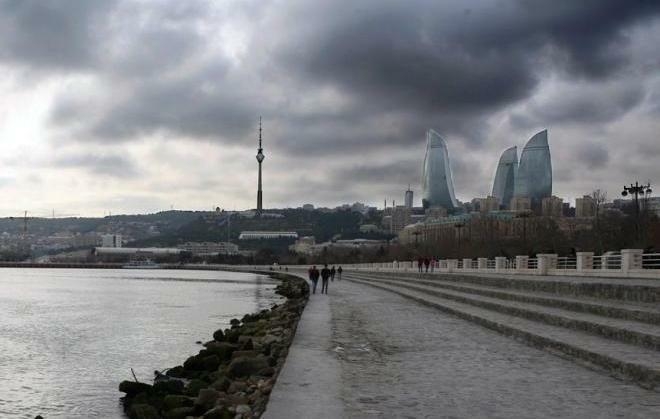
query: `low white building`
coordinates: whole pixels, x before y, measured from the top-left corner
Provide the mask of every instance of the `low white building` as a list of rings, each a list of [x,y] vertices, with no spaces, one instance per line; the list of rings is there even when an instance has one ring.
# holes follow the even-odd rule
[[[280,239],[284,238],[291,239],[298,239],[298,235],[296,232],[286,231],[242,231],[239,236],[239,240],[248,240],[271,239]]]
[[[122,246],[122,235],[118,234],[105,234],[101,236],[101,247],[106,248],[121,248]]]
[[[230,255],[235,255],[239,253],[239,246],[229,242],[188,242],[181,245],[178,245],[177,248],[188,251],[195,255],[213,255],[217,254]]]

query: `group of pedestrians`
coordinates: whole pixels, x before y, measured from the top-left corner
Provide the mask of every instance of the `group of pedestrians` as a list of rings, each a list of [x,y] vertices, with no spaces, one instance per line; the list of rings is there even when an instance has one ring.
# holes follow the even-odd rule
[[[419,257],[417,261],[418,269],[420,273],[424,272],[428,273],[429,271],[429,266],[430,268],[432,273],[434,271],[434,267],[437,266],[438,262],[437,258]]]
[[[321,294],[328,294],[328,285],[330,281],[334,281],[335,276],[338,275],[338,279],[341,279],[343,269],[340,265],[337,269],[333,266],[329,269],[326,263],[323,268],[320,272],[315,265],[308,270],[308,274],[309,278],[312,283],[312,293],[315,294],[319,278],[320,276],[322,282]]]

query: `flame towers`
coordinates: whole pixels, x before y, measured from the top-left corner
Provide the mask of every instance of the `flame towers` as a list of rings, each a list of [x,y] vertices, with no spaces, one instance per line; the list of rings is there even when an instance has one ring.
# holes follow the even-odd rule
[[[552,173],[551,156],[548,141],[548,135],[547,130],[543,130],[532,137],[525,146],[521,154],[518,170],[515,178],[514,197],[525,197],[530,199],[533,206],[538,206],[543,198],[548,197],[552,195]]]
[[[425,207],[434,206],[441,206],[447,209],[452,210],[458,206],[454,193],[453,183],[449,161],[448,149],[445,141],[434,129],[428,129],[426,136],[427,143],[422,175],[423,203]]]
[[[513,146],[505,150],[502,154],[499,161],[494,181],[491,195],[498,199],[499,204],[508,207],[510,202],[514,195],[515,182],[518,165],[517,147]]]

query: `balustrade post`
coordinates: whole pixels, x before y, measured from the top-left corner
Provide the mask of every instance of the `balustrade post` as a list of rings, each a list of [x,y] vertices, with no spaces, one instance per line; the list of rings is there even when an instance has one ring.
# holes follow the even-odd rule
[[[451,273],[452,272],[457,269],[458,265],[458,260],[456,259],[450,259],[446,261],[447,265],[447,271]]]
[[[581,272],[593,270],[593,266],[594,252],[576,252],[576,271]]]
[[[463,269],[471,269],[472,267],[472,259],[468,258],[463,258]]]
[[[495,257],[495,270],[497,271],[501,271],[505,270],[506,266],[506,262],[507,258],[505,257]]]
[[[488,259],[486,258],[478,258],[477,263],[478,261],[478,269],[480,270],[487,269],[487,265]]]
[[[547,275],[550,269],[556,269],[557,265],[557,260],[558,254],[537,254],[538,263],[537,272],[540,275]]]
[[[631,270],[635,270],[642,269],[642,261],[643,249],[621,249],[621,268],[622,272],[630,272]]]
[[[523,255],[517,255],[516,258],[516,269],[519,270],[524,270],[528,269],[529,265],[529,256]]]

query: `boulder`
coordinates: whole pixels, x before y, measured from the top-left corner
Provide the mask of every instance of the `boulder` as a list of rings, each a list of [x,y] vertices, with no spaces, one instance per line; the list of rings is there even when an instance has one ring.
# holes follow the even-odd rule
[[[230,364],[228,370],[228,375],[231,377],[243,377],[255,374],[260,371],[268,367],[269,367],[267,359],[261,355],[257,357],[241,357],[233,359]]]
[[[209,342],[206,346],[208,353],[217,355],[221,361],[225,361],[230,359],[233,352],[238,349],[237,345],[226,342],[218,342],[212,341],[214,342]]]
[[[183,419],[194,414],[194,407],[178,407],[164,412],[163,417],[166,419]]]
[[[224,339],[224,334],[222,329],[218,329],[213,333],[213,337],[215,341],[222,342]]]
[[[129,417],[132,419],[159,419],[160,417],[156,408],[148,404],[132,404],[129,410]]]
[[[119,386],[119,391],[127,394],[127,398],[131,398],[138,394],[143,392],[150,393],[154,388],[149,384],[132,381],[122,381]]]
[[[203,358],[202,363],[203,369],[207,371],[213,371],[217,370],[221,362],[220,358],[216,355],[214,354]]]
[[[230,412],[224,407],[216,407],[208,411],[204,414],[203,419],[233,419],[235,415]]]
[[[169,380],[161,380],[155,383],[153,387],[154,392],[164,394],[182,394],[184,387],[184,381],[177,379],[173,379]]]
[[[180,407],[192,407],[194,403],[194,399],[187,396],[179,395],[168,395],[164,397],[163,406],[165,410],[169,410]]]
[[[229,388],[232,383],[233,382],[226,377],[222,377],[215,381],[212,385],[213,388],[219,391],[225,391]]]
[[[251,358],[255,357],[260,354],[259,353],[253,350],[241,350],[237,351],[234,351],[231,358],[232,360],[241,357]]]
[[[187,395],[196,397],[201,389],[208,387],[208,383],[202,380],[197,379],[193,379],[188,384],[183,392]]]
[[[204,412],[214,407],[219,395],[218,391],[211,388],[206,388],[200,390],[197,398],[194,403],[198,411]]]
[[[227,390],[228,395],[229,394],[233,394],[239,392],[245,392],[247,388],[247,384],[245,382],[241,381],[233,381],[229,386]]]

